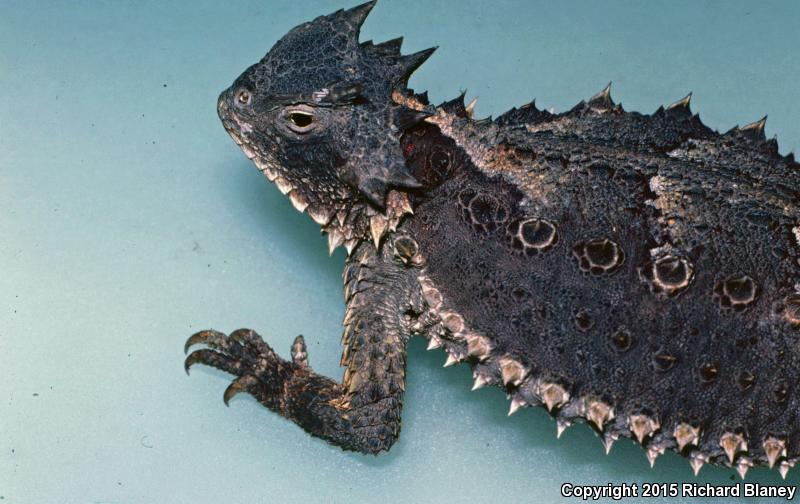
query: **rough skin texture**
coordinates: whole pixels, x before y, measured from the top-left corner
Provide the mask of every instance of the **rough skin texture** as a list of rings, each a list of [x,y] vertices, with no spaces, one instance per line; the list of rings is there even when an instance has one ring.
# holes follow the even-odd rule
[[[800,166],[763,135],[764,120],[719,135],[689,111],[690,96],[650,115],[627,112],[613,102],[608,88],[561,115],[540,111],[531,103],[495,119],[474,120],[462,97],[436,107],[407,87],[408,77],[433,51],[401,56],[399,40],[358,43],[358,31],[373,3],[315,19],[292,30],[220,95],[218,110],[226,130],[273,183],[327,232],[331,250],[343,244],[349,253],[343,276],[346,306],[341,384],[310,369],[302,336],[293,344],[291,360],[283,360],[252,330],[239,330],[228,336],[209,329],[192,336],[186,345],[206,344],[188,356],[186,366],[201,363],[224,369],[237,377],[225,393],[225,401],[242,390],[316,436],[348,450],[374,454],[389,448],[399,435],[404,385],[405,346],[410,335],[421,335],[448,352],[447,365],[462,362],[473,367],[476,387],[495,385],[505,389],[511,400],[511,413],[525,406],[544,406],[557,419],[559,432],[574,422],[589,422],[609,448],[619,436],[635,438],[652,461],[667,449],[685,454],[696,473],[707,462],[732,466],[743,476],[752,465],[767,464],[785,475],[800,456],[800,353],[799,214]]]

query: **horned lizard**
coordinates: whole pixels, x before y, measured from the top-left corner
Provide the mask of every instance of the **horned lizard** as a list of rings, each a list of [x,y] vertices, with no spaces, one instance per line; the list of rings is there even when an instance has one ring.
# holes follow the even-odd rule
[[[228,133],[262,172],[327,234],[331,252],[342,244],[348,253],[343,275],[345,301],[341,382],[316,374],[309,364],[303,337],[297,338],[286,361],[252,330],[242,328],[228,335],[209,329],[191,336],[185,346],[206,345],[188,355],[185,368],[201,362],[237,376],[224,393],[224,401],[243,391],[312,434],[344,449],[374,454],[390,448],[400,433],[407,341],[414,334],[447,351],[447,366],[458,363],[472,367],[475,389],[492,384],[507,391],[511,414],[523,407],[544,406],[556,420],[559,432],[575,422],[588,422],[609,449],[616,439],[628,436],[641,444],[651,462],[668,449],[686,456],[696,474],[706,462],[734,467],[742,477],[754,465],[777,467],[783,477],[800,457],[800,282],[799,165],[764,136],[764,119],[721,134],[706,127],[690,109],[690,95],[649,115],[626,111],[612,100],[608,87],[564,113],[543,112],[531,102],[493,119],[476,120],[462,96],[436,106],[407,86],[410,75],[435,49],[402,56],[400,38],[381,43],[359,42],[359,29],[375,2],[320,17],[294,28],[218,97],[218,113]]]

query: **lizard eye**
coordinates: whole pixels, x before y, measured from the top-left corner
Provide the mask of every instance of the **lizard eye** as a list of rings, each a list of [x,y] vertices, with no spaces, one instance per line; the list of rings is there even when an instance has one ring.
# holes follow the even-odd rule
[[[314,118],[313,114],[307,112],[295,110],[296,111],[291,111],[287,114],[288,124],[289,128],[298,133],[304,133],[310,130],[314,127]]]
[[[252,99],[252,96],[249,90],[242,88],[236,92],[236,100],[237,104],[242,105],[249,105]]]

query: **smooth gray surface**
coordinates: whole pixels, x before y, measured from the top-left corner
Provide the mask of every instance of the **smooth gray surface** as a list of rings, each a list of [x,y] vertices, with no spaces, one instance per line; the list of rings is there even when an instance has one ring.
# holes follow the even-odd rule
[[[467,367],[442,369],[443,351],[424,352],[424,341],[411,342],[403,436],[391,452],[375,458],[340,452],[240,395],[225,409],[221,398],[229,377],[199,366],[188,379],[181,369],[185,337],[200,328],[255,328],[285,355],[296,333],[307,335],[312,365],[320,372],[339,378],[342,251],[329,258],[319,230],[253,168],[220,126],[215,111],[216,95],[292,26],[352,3],[314,2],[37,2],[0,2],[0,442],[0,503],[399,502],[555,502],[561,483],[676,481],[732,483],[732,470],[705,468],[695,480],[686,461],[675,455],[663,456],[651,471],[641,449],[623,440],[608,457],[587,426],[571,428],[557,442],[554,424],[542,410],[526,410],[506,419],[507,401],[498,389],[469,392],[471,377]],[[438,103],[468,87],[468,98],[480,94],[477,116],[496,114],[536,97],[539,106],[563,111],[613,81],[612,95],[628,109],[649,112],[694,90],[693,108],[709,126],[723,130],[770,114],[767,135],[777,134],[784,154],[800,145],[799,3],[791,2],[468,2],[383,1],[376,7],[363,29],[362,40],[406,36],[405,53],[439,44],[440,49],[410,82]],[[777,484],[776,473],[758,468],[747,480]]]

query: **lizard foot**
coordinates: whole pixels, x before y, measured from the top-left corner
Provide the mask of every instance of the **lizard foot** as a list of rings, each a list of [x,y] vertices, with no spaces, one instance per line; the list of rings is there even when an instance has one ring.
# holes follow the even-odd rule
[[[186,357],[184,365],[188,375],[191,366],[198,363],[208,365],[237,376],[225,391],[222,398],[227,406],[230,399],[240,392],[247,392],[267,406],[280,408],[280,400],[284,392],[284,384],[300,369],[307,367],[307,350],[302,336],[297,337],[292,346],[292,361],[287,361],[276,354],[273,350],[256,332],[249,329],[239,329],[229,335],[213,330],[206,330],[195,333],[185,343],[185,353],[194,345],[203,344],[208,348],[195,350]]]

